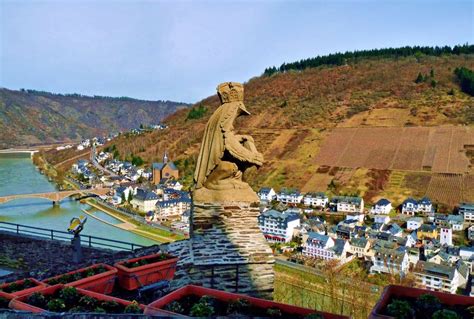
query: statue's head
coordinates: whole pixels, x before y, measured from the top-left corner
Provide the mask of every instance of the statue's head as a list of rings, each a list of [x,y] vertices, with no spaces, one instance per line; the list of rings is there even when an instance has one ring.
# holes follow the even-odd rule
[[[244,93],[244,89],[242,84],[237,82],[225,82],[218,85],[217,89],[218,95],[222,104],[226,103],[235,102],[240,102],[240,109],[244,112],[241,112],[248,115],[250,114],[245,107],[243,103]]]

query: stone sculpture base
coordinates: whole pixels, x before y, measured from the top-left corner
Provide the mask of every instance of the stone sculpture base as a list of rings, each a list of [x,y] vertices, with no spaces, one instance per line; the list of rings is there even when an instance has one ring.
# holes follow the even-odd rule
[[[193,229],[189,240],[172,243],[167,246],[168,251],[177,255],[180,259],[173,286],[178,287],[190,283],[197,283],[207,287],[257,296],[271,298],[274,280],[274,257],[270,248],[258,226],[257,218],[259,214],[259,206],[254,207],[249,202],[229,202],[225,204],[213,204],[194,202],[193,219],[192,225]]]

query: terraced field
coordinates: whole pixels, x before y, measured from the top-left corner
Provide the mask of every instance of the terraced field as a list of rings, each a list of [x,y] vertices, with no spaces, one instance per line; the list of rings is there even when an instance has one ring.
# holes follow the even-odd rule
[[[315,160],[316,164],[321,165],[356,168],[360,167],[380,169],[419,171],[425,170],[437,173],[452,173],[459,174],[468,173],[471,169],[469,160],[466,154],[466,150],[471,147],[474,140],[474,129],[469,127],[447,126],[445,127],[382,127],[364,128],[337,128],[333,130],[321,145],[321,149]]]

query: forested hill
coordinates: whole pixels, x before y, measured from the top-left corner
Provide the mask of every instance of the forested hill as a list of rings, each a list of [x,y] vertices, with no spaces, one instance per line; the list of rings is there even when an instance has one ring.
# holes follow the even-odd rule
[[[336,127],[403,127],[452,125],[461,126],[474,124],[474,98],[464,91],[458,73],[468,77],[468,72],[461,68],[474,69],[474,54],[449,54],[438,56],[426,55],[379,59],[365,59],[339,66],[308,68],[302,71],[278,72],[270,76],[263,75],[252,79],[245,84],[245,103],[252,115],[238,120],[235,126],[239,131],[253,136],[259,150],[263,152],[266,163],[257,173],[250,172],[249,181],[257,190],[260,185],[277,186],[303,187],[318,167],[314,160],[329,132]],[[219,104],[218,95],[213,95],[193,105],[192,109],[181,110],[169,116],[165,121],[170,129],[134,137],[121,137],[114,141],[119,157],[139,156],[149,163],[160,159],[166,151],[177,164],[189,185],[200,145],[205,124]]]
[[[182,108],[187,108],[189,104],[169,101],[151,101],[139,100],[126,97],[114,98],[115,97],[87,96],[76,94],[55,94],[47,92],[28,90],[19,91],[0,88],[0,148],[67,141],[75,141],[85,138],[107,134],[139,127],[140,125],[157,124],[165,117]]]
[[[309,68],[313,68],[325,65],[326,66],[339,66],[354,63],[361,59],[370,59],[391,58],[395,59],[413,56],[419,58],[423,56],[434,56],[451,55],[474,54],[474,45],[464,44],[466,45],[457,45],[452,47],[448,46],[439,47],[419,46],[408,46],[397,48],[389,48],[353,51],[349,51],[342,53],[335,53],[327,55],[304,59],[290,63],[284,63],[279,67],[270,67],[265,69],[264,75],[271,75],[278,72],[286,72],[292,70],[296,70],[300,71]]]

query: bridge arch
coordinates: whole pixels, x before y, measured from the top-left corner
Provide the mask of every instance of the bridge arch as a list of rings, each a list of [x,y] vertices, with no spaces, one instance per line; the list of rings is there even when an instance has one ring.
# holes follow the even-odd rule
[[[23,194],[19,194],[4,196],[0,196],[0,204],[8,202],[12,200],[26,198],[39,198],[46,199],[51,201],[55,204],[59,202],[68,197],[78,194],[92,194],[100,196],[105,194],[111,189],[105,188],[97,188],[95,189],[86,189],[65,191],[61,191],[42,193]]]

